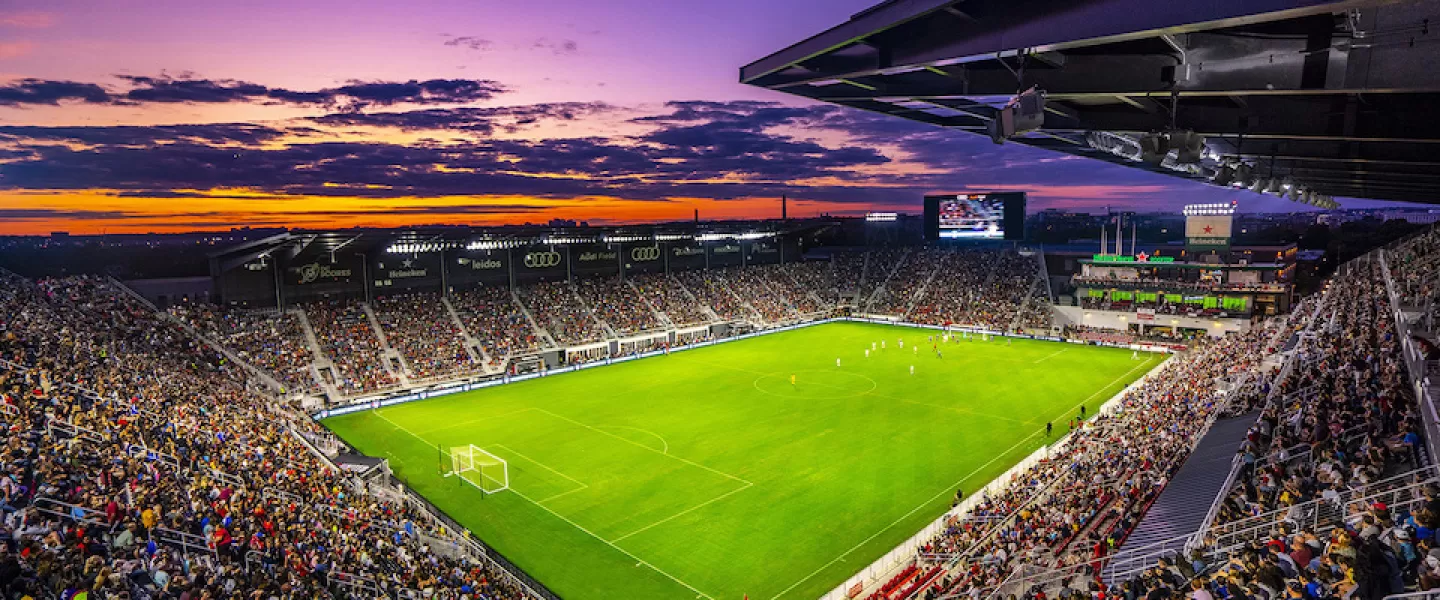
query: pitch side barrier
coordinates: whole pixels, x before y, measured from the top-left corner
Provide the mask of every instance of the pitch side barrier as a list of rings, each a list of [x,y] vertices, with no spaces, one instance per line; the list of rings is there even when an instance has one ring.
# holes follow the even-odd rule
[[[663,348],[620,357],[613,357],[520,375],[495,375],[484,378],[437,384],[421,390],[411,389],[403,392],[364,398],[348,404],[311,413],[311,417],[317,420],[361,411],[381,408],[539,378],[552,376],[667,354]],[[717,339],[705,340],[671,348],[668,353],[679,352],[835,322],[860,322],[893,325],[958,333],[982,334],[994,336],[1121,348],[1150,352],[1172,353],[1184,350],[1185,346],[1174,346],[1158,344],[1122,344],[1070,339],[1054,336],[1008,333],[990,329],[959,326],[946,326],[902,321],[895,317],[876,315],[833,317],[791,324]]]

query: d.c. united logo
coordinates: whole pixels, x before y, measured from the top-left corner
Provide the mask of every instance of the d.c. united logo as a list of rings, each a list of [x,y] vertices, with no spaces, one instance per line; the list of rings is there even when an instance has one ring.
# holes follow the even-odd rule
[[[524,258],[524,263],[527,268],[542,268],[551,267],[559,265],[561,261],[561,257],[559,253],[554,251],[538,252],[527,253]]]
[[[653,261],[659,259],[661,252],[657,245],[648,247],[638,247],[632,248],[631,252],[632,260],[638,262]]]

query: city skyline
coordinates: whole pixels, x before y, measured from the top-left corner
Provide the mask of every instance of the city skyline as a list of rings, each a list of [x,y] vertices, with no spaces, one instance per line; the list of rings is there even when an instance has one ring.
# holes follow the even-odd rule
[[[735,82],[739,65],[837,22],[875,0],[800,0],[780,4],[746,0],[718,6],[623,0],[603,5],[567,0],[516,4],[481,1],[394,4],[374,2],[261,2],[242,6],[157,3],[16,2],[0,13],[0,234],[161,232],[258,227],[331,227],[544,222],[557,218],[603,224],[684,220],[778,217],[778,198],[789,196],[791,216],[854,215],[873,210],[916,212],[925,192],[1029,191],[1031,209],[1166,211],[1186,204],[1237,201],[1246,213],[1301,210],[1300,204],[1239,190],[1224,189],[1012,144],[996,147],[986,138],[851,109],[807,103]],[[1405,205],[1345,200],[1346,208]]]

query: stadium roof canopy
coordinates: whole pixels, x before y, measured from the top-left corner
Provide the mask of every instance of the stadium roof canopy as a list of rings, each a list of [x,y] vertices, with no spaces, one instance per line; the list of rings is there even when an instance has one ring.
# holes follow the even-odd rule
[[[1219,164],[1247,163],[1257,177],[1292,180],[1322,195],[1440,203],[1440,0],[1389,1],[1259,0],[890,0],[857,14],[844,23],[740,68],[741,83],[983,135],[1001,105],[1033,85],[1048,95],[1043,127],[1012,141],[1202,181],[1213,181]],[[1139,162],[1139,137],[1173,128],[1205,135],[1207,167]]]

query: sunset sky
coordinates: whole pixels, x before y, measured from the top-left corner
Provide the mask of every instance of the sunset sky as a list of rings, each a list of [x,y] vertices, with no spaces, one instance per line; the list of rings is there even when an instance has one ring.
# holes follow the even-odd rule
[[[739,66],[840,22],[877,0],[732,0],[728,2],[529,0],[231,2],[12,0],[0,3],[0,234],[178,231],[253,226],[331,227],[541,222],[558,217],[601,223],[687,219],[697,208],[704,219],[778,215],[778,197],[789,195],[792,215],[853,214],[876,209],[916,212],[926,191],[1029,190],[1032,208],[1171,210],[1187,203],[1237,200],[1246,211],[1291,211],[1295,204],[1242,191],[1229,191],[1011,144],[998,149],[987,139],[858,111],[810,103],[736,83]]]

